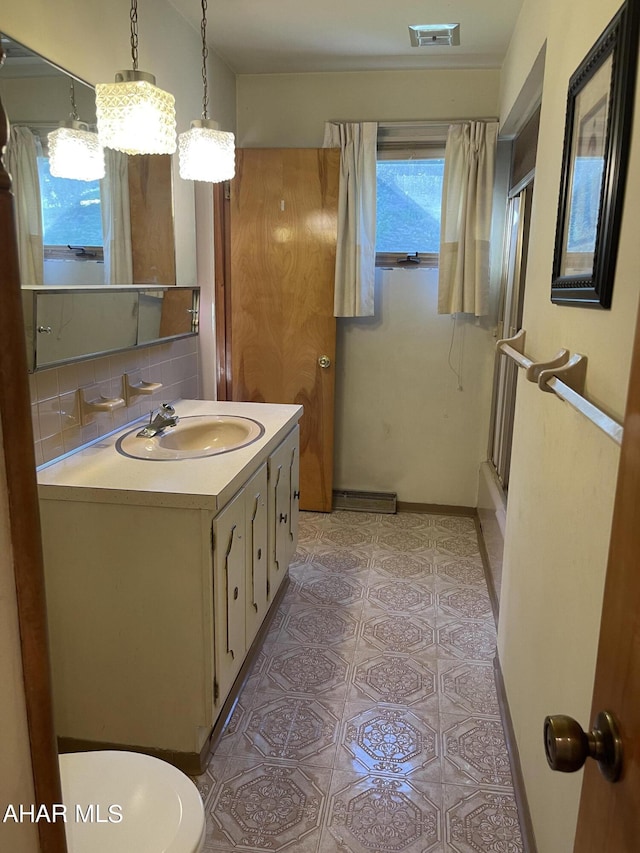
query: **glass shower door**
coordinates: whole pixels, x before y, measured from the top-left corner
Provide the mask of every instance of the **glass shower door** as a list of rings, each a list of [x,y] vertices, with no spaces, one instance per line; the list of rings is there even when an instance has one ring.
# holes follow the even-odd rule
[[[533,185],[533,181],[511,195],[508,204],[505,248],[500,307],[500,338],[511,337],[521,328],[528,243],[530,214]],[[489,456],[505,494],[508,489],[517,380],[517,366],[513,361],[496,353],[489,444]]]

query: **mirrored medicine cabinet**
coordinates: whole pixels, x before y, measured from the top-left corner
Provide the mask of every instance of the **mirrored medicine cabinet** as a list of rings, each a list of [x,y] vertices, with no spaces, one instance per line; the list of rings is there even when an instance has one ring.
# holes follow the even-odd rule
[[[106,176],[100,181],[71,180],[51,176],[49,169],[48,134],[68,118],[72,108],[91,129],[96,128],[95,88],[0,32],[5,61],[0,71],[0,93],[12,130],[7,149],[23,152],[14,160],[30,164],[17,170],[12,176],[16,207],[22,285],[174,285],[176,281],[172,159],[170,155],[126,155],[105,149]],[[37,164],[37,183],[33,189],[31,160],[34,150]],[[28,262],[23,263],[25,250]]]
[[[28,367],[31,372],[75,361],[191,335],[198,332],[198,288],[176,286],[172,169],[170,155],[141,155],[120,159],[118,205],[113,204],[114,191],[108,176],[93,188],[80,181],[57,180],[64,186],[50,184],[47,162],[47,134],[70,116],[70,90],[82,120],[95,127],[95,99],[93,87],[2,33],[2,47],[7,57],[0,73],[0,95],[11,126],[27,128],[37,140],[42,226],[40,265],[45,266],[33,281],[31,264],[21,264],[22,287]],[[72,206],[58,204],[66,185],[71,185]],[[129,262],[118,266],[112,258],[124,256],[121,246],[129,247]],[[18,234],[28,221],[31,236],[31,219],[18,218]],[[101,209],[107,197],[109,214]],[[85,228],[91,214],[94,228]],[[14,195],[20,191],[14,178]]]
[[[33,372],[80,360],[198,334],[199,288],[174,286],[162,287],[132,286],[86,287],[70,286],[58,288],[26,287],[22,289],[28,369]]]

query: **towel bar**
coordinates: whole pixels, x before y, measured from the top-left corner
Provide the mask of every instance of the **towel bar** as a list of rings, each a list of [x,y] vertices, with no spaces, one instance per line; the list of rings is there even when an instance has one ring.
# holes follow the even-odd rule
[[[539,373],[545,370],[561,366],[567,363],[569,359],[569,351],[565,349],[561,349],[551,360],[544,362],[534,362],[524,355],[524,349],[526,334],[525,330],[519,330],[514,337],[498,340],[496,346],[497,350],[508,356],[515,361],[518,366],[525,369],[525,376],[529,382],[538,382]]]
[[[518,366],[525,369],[525,376],[529,381],[536,382],[541,390],[553,393],[574,408],[593,423],[618,445],[622,442],[623,426],[593,404],[583,396],[588,358],[577,353],[570,357],[568,350],[562,349],[550,362],[534,362],[524,355],[525,331],[521,330],[511,338],[497,340],[496,349],[514,360]]]

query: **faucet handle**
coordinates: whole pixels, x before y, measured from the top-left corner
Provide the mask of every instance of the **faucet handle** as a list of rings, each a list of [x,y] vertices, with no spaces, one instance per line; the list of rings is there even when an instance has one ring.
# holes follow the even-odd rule
[[[153,420],[154,416],[169,417],[175,416],[175,408],[171,404],[167,403],[162,403],[158,409],[151,409],[149,413],[149,418],[150,422]]]
[[[162,403],[159,408],[155,409],[152,408],[149,413],[149,426],[153,423],[156,418],[166,419],[171,418],[178,418],[175,414],[175,409],[170,403]]]

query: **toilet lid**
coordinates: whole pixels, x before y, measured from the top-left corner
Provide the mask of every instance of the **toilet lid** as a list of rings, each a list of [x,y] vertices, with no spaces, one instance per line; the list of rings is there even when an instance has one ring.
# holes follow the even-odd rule
[[[120,751],[94,751],[59,755],[59,761],[66,821],[65,826],[69,853],[123,853],[128,850],[137,853],[199,853],[204,839],[205,823],[203,804],[197,788],[186,775],[165,761],[139,753]]]

